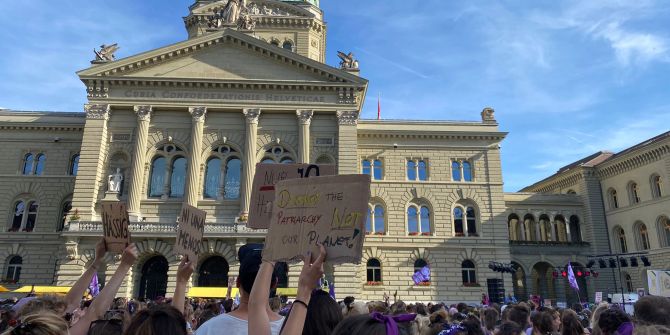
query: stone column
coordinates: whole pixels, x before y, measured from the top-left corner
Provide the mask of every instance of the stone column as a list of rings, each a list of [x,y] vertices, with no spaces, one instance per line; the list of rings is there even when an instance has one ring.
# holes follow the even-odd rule
[[[338,174],[356,174],[358,170],[357,131],[357,123],[359,115],[359,111],[337,111],[337,117],[339,126],[338,131],[338,139],[339,143],[338,150]],[[372,166],[372,175],[374,175],[374,166]]]
[[[86,104],[84,108],[86,113],[86,122],[84,130],[80,155],[79,169],[76,179],[72,205],[74,210],[77,209],[82,220],[94,220],[98,219],[94,207],[98,199],[98,192],[100,188],[100,182],[106,179],[103,168],[105,165],[105,156],[107,152],[108,140],[107,123],[111,115],[110,106],[106,104]]]
[[[188,165],[187,180],[187,188],[185,194],[184,202],[191,206],[197,207],[198,198],[199,180],[200,168],[201,162],[202,144],[204,123],[207,111],[207,107],[190,107],[189,112],[192,117],[192,126],[190,146],[190,161]]]
[[[300,163],[310,163],[310,128],[311,120],[313,116],[313,110],[299,110],[296,112],[299,123],[299,159],[298,157]]]
[[[257,108],[248,108],[243,110],[243,114],[246,119],[245,154],[244,154],[243,173],[241,195],[240,216],[247,216],[250,207],[251,189],[255,171],[257,145],[257,134],[258,122],[261,112],[261,110]]]
[[[148,132],[150,124],[150,120],[152,111],[152,106],[135,106],[134,110],[138,118],[137,130],[136,135],[131,170],[131,179],[129,184],[128,201],[128,211],[132,221],[141,221],[141,201],[143,182],[146,150],[148,138]]]

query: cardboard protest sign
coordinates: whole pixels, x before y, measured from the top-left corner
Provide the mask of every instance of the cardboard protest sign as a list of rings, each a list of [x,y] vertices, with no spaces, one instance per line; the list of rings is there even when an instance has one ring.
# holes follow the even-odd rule
[[[370,191],[370,175],[344,175],[288,180],[277,182],[271,222],[262,257],[267,260],[293,262],[299,261],[306,252],[310,251],[317,256],[319,252],[318,244],[323,244],[327,251],[326,261],[331,264],[359,263],[361,259]]]
[[[272,205],[275,195],[275,187],[276,183],[283,180],[336,175],[336,165],[330,165],[290,164],[265,164],[257,163],[253,183],[247,227],[255,229],[266,229],[269,227],[272,214]]]
[[[203,239],[205,223],[206,212],[185,204],[182,208],[178,222],[178,227],[176,241],[174,249],[175,253],[187,256],[189,261],[193,262],[193,264],[197,264],[201,243]]]
[[[108,251],[116,253],[122,253],[131,240],[131,237],[129,229],[129,218],[126,207],[126,204],[121,202],[104,202],[101,204],[102,210],[102,217],[104,240]]]

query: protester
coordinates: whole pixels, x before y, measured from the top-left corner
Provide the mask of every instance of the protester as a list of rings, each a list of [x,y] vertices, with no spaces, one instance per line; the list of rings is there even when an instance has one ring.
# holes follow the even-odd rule
[[[589,333],[584,329],[581,323],[576,312],[572,310],[565,310],[562,317],[562,321],[561,325],[562,325],[561,335],[584,335]]]
[[[531,321],[533,329],[532,332],[533,335],[552,335],[555,331],[555,327],[553,313],[550,311],[538,311],[533,313],[531,317]]]
[[[499,315],[498,311],[494,308],[489,307],[484,310],[482,321],[482,325],[484,328],[487,335],[491,335],[494,331],[498,320],[499,319]]]
[[[505,321],[497,328],[494,334],[497,335],[521,335],[524,333],[524,329],[518,324],[512,321]]]
[[[641,297],[634,305],[634,314],[636,323],[642,325],[661,325],[670,327],[670,298],[646,295],[648,296]]]
[[[600,316],[605,310],[609,309],[609,305],[605,302],[603,302],[596,308],[591,317],[590,328],[591,334],[594,335],[602,335],[602,332],[599,327],[598,324]]]
[[[25,315],[22,316],[21,322],[6,331],[3,335],[68,335],[68,323],[60,314],[44,309],[39,312]]]
[[[313,335],[330,334],[335,327],[342,321],[343,316],[339,307],[336,301],[332,299],[328,293],[322,290],[313,290],[313,292],[308,304],[302,335]]]
[[[159,304],[148,309],[143,310],[137,313],[133,318],[130,324],[124,334],[127,335],[187,335],[186,321],[182,313],[174,307],[163,304]],[[223,331],[220,328],[219,332]]]
[[[603,335],[630,335],[632,332],[632,327],[631,318],[622,310],[618,308],[610,308],[604,311],[603,311],[598,320],[598,325]]]
[[[355,334],[378,335],[410,335],[410,327],[408,322],[413,320],[414,314],[409,317],[405,316],[393,316],[385,315],[375,312],[369,315],[362,315],[350,317],[343,320],[333,331],[331,335],[351,335]]]
[[[238,252],[238,258],[240,261],[239,275],[236,282],[240,292],[240,304],[239,308],[226,314],[222,314],[206,322],[197,329],[196,335],[218,335],[223,330],[230,334],[248,334],[249,322],[249,317],[253,314],[253,316],[261,316],[256,314],[261,314],[269,321],[272,334],[278,334],[284,319],[281,315],[271,311],[269,304],[269,293],[272,281],[276,281],[276,277],[273,277],[274,265],[271,268],[263,267],[268,262],[263,262],[261,256],[262,248],[262,244],[248,244],[241,247]],[[250,296],[255,285],[256,278],[260,269],[266,269],[262,276],[267,277],[267,282],[263,290],[257,290],[257,294],[263,296],[266,302],[262,307],[250,314]],[[250,334],[263,334],[253,332]]]

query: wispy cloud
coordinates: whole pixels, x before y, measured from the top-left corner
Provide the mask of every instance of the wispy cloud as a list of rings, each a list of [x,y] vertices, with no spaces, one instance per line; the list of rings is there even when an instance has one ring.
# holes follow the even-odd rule
[[[428,79],[429,76],[407,66],[387,58],[375,53],[374,53],[362,48],[357,48],[357,50],[376,59],[380,60],[395,68],[416,76],[423,79]]]

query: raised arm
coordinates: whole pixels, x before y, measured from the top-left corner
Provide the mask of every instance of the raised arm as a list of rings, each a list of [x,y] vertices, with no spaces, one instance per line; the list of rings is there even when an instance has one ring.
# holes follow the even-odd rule
[[[194,270],[194,266],[192,262],[188,260],[188,256],[184,256],[181,261],[177,270],[177,279],[175,291],[172,302],[172,306],[179,310],[182,314],[184,310],[185,300],[185,294],[188,283],[192,274]]]
[[[71,312],[79,307],[83,295],[87,288],[88,288],[93,277],[97,272],[99,268],[103,263],[103,260],[107,250],[103,239],[100,239],[95,248],[95,257],[93,262],[72,287],[65,297],[67,305],[67,312]]]
[[[69,335],[87,335],[90,326],[90,323],[101,318],[110,306],[124,279],[137,258],[138,254],[138,250],[134,244],[130,244],[123,252],[120,263],[114,274],[100,293],[95,299],[88,309],[86,314],[70,329]]]
[[[267,335],[271,334],[271,330],[269,317],[267,313],[267,307],[269,304],[269,293],[272,281],[272,274],[274,270],[274,262],[267,261],[263,260],[253,285],[252,291],[250,294],[248,310],[248,333],[251,334]]]
[[[326,249],[321,244],[319,257],[311,264],[311,254],[306,255],[304,259],[304,264],[299,277],[297,297],[293,302],[289,316],[280,335],[301,335],[303,331],[307,311],[307,307],[311,298],[311,294],[316,285],[318,280],[323,276],[324,272],[323,266],[326,255]]]

